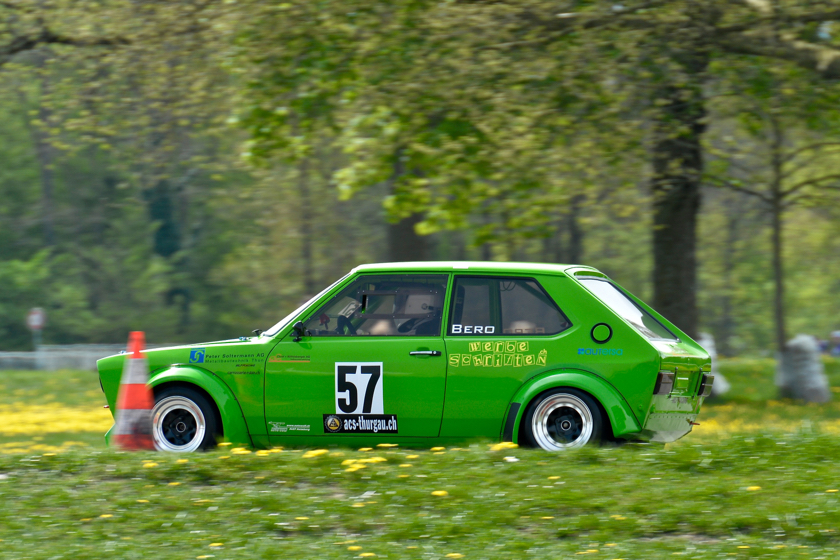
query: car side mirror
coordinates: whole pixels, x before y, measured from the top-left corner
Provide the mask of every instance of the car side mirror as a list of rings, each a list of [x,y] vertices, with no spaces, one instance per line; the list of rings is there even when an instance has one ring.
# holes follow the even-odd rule
[[[305,335],[305,324],[301,321],[297,321],[292,327],[294,334],[293,342],[300,342],[301,337]]]

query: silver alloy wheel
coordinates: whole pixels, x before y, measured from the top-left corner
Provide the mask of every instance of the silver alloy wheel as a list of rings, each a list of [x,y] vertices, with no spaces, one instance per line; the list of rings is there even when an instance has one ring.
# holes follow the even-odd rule
[[[160,451],[179,452],[189,452],[197,450],[201,446],[206,430],[206,419],[200,407],[190,399],[182,396],[168,396],[156,403],[152,411],[153,435],[156,448]]]
[[[546,397],[537,407],[533,414],[531,427],[533,436],[539,446],[544,450],[555,451],[583,446],[592,438],[594,424],[592,414],[588,406],[580,399],[573,395],[565,393],[558,393]]]

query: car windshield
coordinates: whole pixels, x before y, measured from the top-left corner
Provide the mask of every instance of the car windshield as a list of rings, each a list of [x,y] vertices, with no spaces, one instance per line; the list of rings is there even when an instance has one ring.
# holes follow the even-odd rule
[[[307,301],[262,334],[266,336],[273,336],[283,329],[287,324],[320,298],[346,279],[349,275],[349,273],[344,276]]]
[[[644,336],[652,340],[677,340],[677,337],[647,312],[640,307],[609,281],[602,279],[589,277],[579,279],[580,282],[613,311],[626,320]]]

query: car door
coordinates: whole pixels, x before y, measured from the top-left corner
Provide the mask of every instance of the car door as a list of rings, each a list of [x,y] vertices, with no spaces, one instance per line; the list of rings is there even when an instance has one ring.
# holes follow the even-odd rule
[[[448,274],[367,274],[357,276],[342,290],[319,308],[304,316],[306,334],[296,343],[291,334],[278,343],[269,355],[266,367],[265,409],[268,436],[336,435],[343,437],[373,434],[388,434],[392,437],[435,437],[439,435],[446,382],[446,355],[441,328]]]
[[[570,321],[541,286],[537,278],[457,275],[454,279],[446,335],[448,370],[445,412],[441,433],[441,437],[499,437],[510,400],[525,380],[547,370],[557,361],[559,345],[571,326]]]

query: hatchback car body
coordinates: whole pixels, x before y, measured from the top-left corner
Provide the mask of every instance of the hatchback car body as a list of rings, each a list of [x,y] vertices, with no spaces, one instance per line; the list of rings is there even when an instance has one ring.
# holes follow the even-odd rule
[[[364,265],[356,268],[259,336],[146,351],[156,403],[153,415],[155,442],[161,450],[189,451],[213,446],[217,434],[234,443],[256,446],[400,443],[407,446],[430,446],[481,438],[510,441],[554,451],[610,438],[670,442],[690,432],[703,400],[711,392],[710,357],[701,347],[663,317],[594,268],[573,265],[479,262],[425,262]],[[115,406],[125,354],[98,360],[100,379],[112,412]]]

